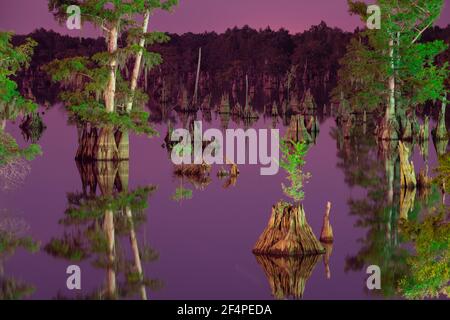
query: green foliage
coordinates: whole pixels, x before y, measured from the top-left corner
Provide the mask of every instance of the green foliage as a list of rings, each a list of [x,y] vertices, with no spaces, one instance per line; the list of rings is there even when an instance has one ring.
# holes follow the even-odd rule
[[[12,278],[5,278],[0,280],[0,300],[18,300],[22,299],[27,296],[29,296],[35,292],[35,288],[34,287]]]
[[[17,143],[14,138],[10,135],[4,132],[0,132],[0,166],[7,164],[14,161],[19,158],[24,158],[28,161],[33,160],[37,155],[41,155],[42,153],[40,146],[35,144],[32,144],[25,148],[20,149]]]
[[[137,14],[143,14],[146,10],[150,10],[152,12],[157,9],[168,11],[172,10],[173,7],[178,4],[178,0],[168,0],[164,1],[158,0],[134,0],[130,1],[124,0],[49,0],[48,5],[49,9],[61,23],[65,23],[67,16],[67,8],[71,5],[76,5],[80,7],[83,22],[90,22],[102,26],[122,20],[123,26],[133,25],[134,21],[124,17],[131,17]]]
[[[53,256],[67,259],[71,261],[81,261],[88,257],[87,251],[83,242],[77,237],[72,237],[64,233],[63,239],[52,238],[49,243],[44,247],[45,251],[49,253]]]
[[[125,46],[106,52],[101,52],[89,57],[78,57],[54,61],[44,68],[52,77],[53,81],[61,82],[68,90],[61,94],[61,98],[78,120],[90,122],[92,124],[114,126],[139,133],[143,133],[152,136],[156,132],[149,126],[147,113],[138,112],[128,115],[119,114],[132,97],[133,105],[144,104],[148,98],[143,92],[135,89],[131,90],[128,82],[124,80],[122,73],[133,63],[137,53],[142,52],[142,68],[147,71],[162,63],[161,54],[145,51],[138,43],[143,38],[149,45],[168,41],[169,37],[161,32],[143,32],[136,16],[152,12],[158,9],[169,11],[178,4],[178,0],[135,0],[131,1],[113,0],[50,0],[48,5],[50,10],[61,22],[65,21],[67,6],[76,5],[80,7],[82,20],[93,23],[101,28],[105,33],[105,37],[108,43],[111,30],[116,29],[120,38],[121,33],[127,32],[128,38]],[[111,76],[110,71],[111,65],[116,65],[115,95],[106,90]],[[106,98],[102,95],[106,91],[108,97],[114,95],[114,112],[110,115],[106,114],[104,106]]]
[[[179,202],[183,200],[188,200],[192,199],[192,190],[187,188],[182,187],[178,187],[180,188],[177,188],[174,195],[172,195],[172,200]]]
[[[399,284],[399,292],[409,299],[414,299],[435,298],[442,294],[450,298],[450,287],[449,283],[450,275],[450,223],[445,219],[449,212],[448,208],[443,207],[427,214],[422,222],[405,221],[402,230],[408,240],[412,241],[414,245],[416,253],[406,260],[410,270]]]
[[[288,173],[288,179],[290,182],[290,186],[286,186],[282,183],[283,193],[297,202],[303,201],[304,196],[303,187],[304,181],[310,177],[309,173],[305,174],[302,167],[306,164],[304,158],[308,151],[308,145],[303,142],[298,142],[281,140],[280,146],[281,156],[280,166]]]
[[[66,215],[71,218],[69,219],[82,221],[84,220],[95,219],[103,217],[106,211],[118,212],[122,208],[126,207],[133,211],[141,211],[147,208],[147,200],[148,198],[156,189],[155,185],[150,187],[145,187],[139,188],[131,192],[122,192],[116,195],[106,195],[94,198],[94,199],[81,200],[75,205],[73,205],[66,210]]]
[[[18,91],[17,84],[9,77],[16,75],[18,71],[29,66],[29,62],[34,48],[37,44],[33,39],[27,39],[23,45],[15,47],[11,44],[12,33],[0,32],[0,120],[15,120],[18,115],[31,113],[37,109],[37,106],[29,100],[22,97]]]
[[[450,152],[449,152],[444,155],[440,157],[439,158],[439,165],[436,169],[435,171],[437,175],[435,179],[436,181],[445,187],[445,192],[449,194],[450,194]]]
[[[440,41],[421,43],[419,41],[423,32],[433,24],[439,16],[443,7],[443,0],[396,1],[386,0],[378,0],[376,4],[381,8],[381,30],[365,30],[356,35],[349,45],[347,54],[340,62],[341,68],[338,74],[339,83],[332,94],[335,99],[339,99],[342,91],[345,99],[350,100],[352,108],[357,108],[367,110],[373,110],[387,103],[389,94],[388,77],[395,76],[396,90],[395,97],[397,106],[415,107],[428,101],[435,101],[442,98],[446,92],[444,84],[449,75],[449,63],[436,67],[435,58],[447,49],[447,45]],[[358,14],[365,23],[367,19],[366,3],[359,1],[348,1],[350,14]],[[394,51],[390,57],[390,49]],[[389,42],[394,42],[391,48]]]
[[[129,113],[121,114],[116,112],[112,113],[106,111],[104,107],[100,105],[95,106],[84,104],[83,105],[73,106],[68,109],[74,114],[74,115],[78,121],[91,123],[94,127],[101,127],[112,126],[122,131],[132,131],[138,134],[144,134],[150,137],[158,134],[153,128],[148,125],[149,114],[143,111],[133,110]]]
[[[8,232],[0,231],[0,255],[9,254],[13,253],[18,247],[23,248],[33,253],[37,252],[40,246],[39,242],[34,241],[31,237],[25,236],[27,237],[18,237],[15,235]]]
[[[21,232],[12,224],[4,221],[0,221],[0,262],[2,262],[5,258],[14,254],[18,248],[22,248],[32,253],[34,253],[38,251],[40,247],[40,243],[25,235],[20,234]],[[17,300],[30,295],[34,292],[34,287],[10,277],[8,277],[2,273],[0,277],[0,300]],[[6,216],[6,220],[10,219]]]

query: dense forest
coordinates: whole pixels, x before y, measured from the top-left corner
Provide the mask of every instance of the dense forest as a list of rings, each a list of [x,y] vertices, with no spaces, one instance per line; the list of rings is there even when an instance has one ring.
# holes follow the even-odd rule
[[[158,67],[143,73],[140,79],[150,97],[150,104],[163,100],[164,94],[176,104],[182,97],[182,90],[193,92],[198,58],[198,50],[202,47],[202,59],[199,86],[201,99],[213,92],[213,99],[220,99],[221,90],[230,90],[235,98],[240,97],[245,88],[245,74],[249,77],[250,91],[255,97],[254,105],[257,109],[282,95],[287,95],[288,90],[300,100],[306,88],[310,88],[316,102],[320,106],[329,103],[328,98],[332,89],[336,86],[339,61],[345,54],[347,45],[354,34],[327,26],[324,21],[306,31],[292,35],[285,29],[274,31],[269,28],[257,30],[247,27],[229,29],[223,33],[208,32],[200,34],[186,33],[182,35],[170,34],[170,42],[152,45],[149,50],[160,53],[164,62]],[[77,38],[61,35],[52,31],[40,29],[28,35],[16,35],[13,40],[14,45],[22,43],[29,36],[38,43],[29,69],[20,73],[23,94],[36,97],[38,102],[52,104],[56,101],[59,90],[57,84],[53,83],[41,67],[56,59],[61,59],[78,56],[90,56],[105,49],[105,39]],[[428,42],[439,38],[450,44],[450,26],[443,28],[437,27],[426,30],[421,41]],[[437,57],[439,63],[450,60],[450,49]],[[269,101],[257,101],[264,98]],[[120,41],[125,42],[125,35]],[[255,91],[263,94],[255,95]],[[357,29],[355,33],[361,32]]]

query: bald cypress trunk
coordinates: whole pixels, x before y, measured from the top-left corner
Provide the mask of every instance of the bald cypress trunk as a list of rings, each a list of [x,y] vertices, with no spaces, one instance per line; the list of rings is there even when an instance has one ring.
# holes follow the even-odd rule
[[[96,146],[94,150],[94,160],[106,161],[119,160],[119,154],[115,139],[113,127],[108,126],[100,129],[99,134],[98,140]]]
[[[105,105],[107,112],[115,112],[115,102],[116,80],[117,58],[111,57],[108,65],[109,69],[109,77],[108,82],[106,88],[104,92],[104,97]],[[118,46],[118,24],[113,24],[108,32],[107,37],[107,49],[109,54],[112,55],[116,53]]]
[[[254,254],[262,254],[286,256],[305,255],[310,255],[321,254],[325,252],[324,248],[315,236],[311,228],[306,220],[304,209],[302,205],[297,206],[281,201],[272,207],[272,214],[268,224],[256,243],[253,250]]]
[[[393,37],[389,41],[389,58],[390,62],[391,72],[388,79],[388,93],[389,91],[388,102],[385,112],[385,115],[379,127],[377,132],[379,139],[384,140],[398,140],[398,133],[397,131],[398,127],[396,119],[396,88],[395,65],[395,43]]]
[[[118,141],[118,159],[121,160],[129,160],[129,132],[127,131],[122,131],[119,133],[119,137],[115,140]]]
[[[446,111],[446,105],[447,101],[446,99],[447,95],[446,95],[442,102],[438,120],[438,122],[436,130],[436,139],[438,140],[442,140],[446,139],[448,135],[445,121]]]
[[[395,78],[395,74],[394,70],[395,68],[394,47],[394,40],[390,38],[389,45],[389,55],[391,67],[391,71],[392,73],[389,77],[389,100],[388,119],[391,119],[395,117],[395,93],[396,89]]]
[[[136,54],[134,67],[133,70],[131,80],[131,98],[130,96],[128,103],[127,101],[126,111],[129,112],[132,110],[133,103],[134,101],[134,96],[138,81],[140,73],[142,58],[143,54],[143,50],[145,50],[145,39],[143,36],[140,40],[139,45],[142,49]],[[150,12],[151,11],[147,10],[144,16],[144,20],[142,30],[143,33],[146,33],[148,28],[149,20],[150,16]]]

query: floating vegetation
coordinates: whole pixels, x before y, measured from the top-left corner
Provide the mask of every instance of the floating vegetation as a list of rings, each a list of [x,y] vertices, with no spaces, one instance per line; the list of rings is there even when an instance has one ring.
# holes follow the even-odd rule
[[[188,200],[192,199],[193,195],[192,193],[193,193],[191,189],[186,188],[182,187],[178,187],[176,190],[174,195],[172,195],[172,200],[179,202],[183,200]]]

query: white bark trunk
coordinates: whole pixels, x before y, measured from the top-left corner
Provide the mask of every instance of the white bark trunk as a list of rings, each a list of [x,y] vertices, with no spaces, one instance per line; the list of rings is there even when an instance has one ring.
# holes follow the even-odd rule
[[[117,58],[112,58],[109,63],[109,78],[107,86],[104,95],[105,105],[107,112],[115,112],[115,100],[116,80]],[[111,27],[108,33],[108,41],[107,45],[108,53],[112,54],[116,53],[117,49],[118,35],[118,24]]]
[[[1,121],[1,129],[3,132],[6,128],[6,120],[4,119],[2,120]]]
[[[394,41],[392,38],[389,42],[389,54],[391,69],[391,74],[389,78],[389,107],[387,116],[390,117],[387,119],[392,119],[395,115],[395,69],[394,48]]]
[[[145,50],[145,39],[143,36],[140,40],[139,45],[141,49],[136,55],[134,67],[131,79],[131,97],[130,97],[126,107],[126,111],[129,112],[132,110],[133,103],[134,99],[135,89],[136,91],[137,83],[139,78],[142,59],[143,54],[143,50]],[[144,16],[143,28],[142,29],[143,33],[146,33],[148,29],[150,15],[150,11],[148,10],[147,10]]]

